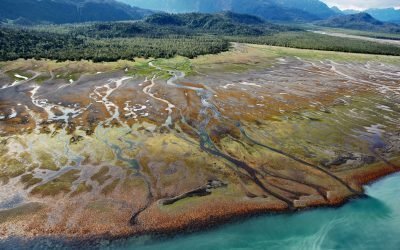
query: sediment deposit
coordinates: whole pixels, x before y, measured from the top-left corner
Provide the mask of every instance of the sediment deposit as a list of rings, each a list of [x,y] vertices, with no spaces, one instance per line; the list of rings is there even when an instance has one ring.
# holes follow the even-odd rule
[[[219,55],[206,56],[191,60],[184,58],[96,64],[85,62],[54,63],[49,61],[21,60],[1,64],[0,73],[0,236],[54,236],[85,237],[107,235],[111,237],[151,232],[168,232],[211,225],[236,216],[274,211],[292,211],[315,206],[338,205],[363,193],[362,185],[399,170],[400,161],[400,62],[396,58],[306,51],[259,46],[236,44],[233,50]]]

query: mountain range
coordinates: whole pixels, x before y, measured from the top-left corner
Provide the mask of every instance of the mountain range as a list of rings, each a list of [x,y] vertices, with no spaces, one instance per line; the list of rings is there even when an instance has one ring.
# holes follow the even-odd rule
[[[327,20],[332,21],[334,17],[343,16],[347,14],[356,14],[360,11],[350,10],[342,11],[336,7],[329,8],[326,4],[318,0],[0,0],[0,23],[11,23],[24,25],[50,23],[56,24],[86,22],[97,21],[111,21],[138,20],[155,13],[159,11],[173,13],[186,13],[190,12],[209,13],[233,12],[243,14],[253,15],[266,20],[290,22],[307,22],[323,20]],[[386,22],[400,23],[400,11],[393,8],[385,9],[372,9],[364,11],[376,19]]]
[[[255,15],[268,20],[289,21],[308,21],[328,18],[337,14],[325,4],[318,0],[162,0],[120,0],[126,3],[143,8],[158,10],[177,13],[182,12],[194,12],[211,13],[225,11],[230,11],[238,13]]]
[[[400,23],[400,9],[388,8],[378,9],[374,8],[376,9],[368,9],[362,12],[364,12],[369,14],[373,17],[381,21],[387,22]],[[360,13],[360,11],[349,9],[351,10],[346,10],[342,11],[342,13],[347,14],[353,14]]]
[[[328,27],[339,28],[368,31],[380,32],[391,33],[400,33],[400,25],[380,21],[371,16],[370,14],[362,12],[362,13],[353,14],[347,15],[342,15],[330,18],[326,20],[316,22],[317,25]]]
[[[0,21],[5,22],[10,22],[22,24],[51,23],[59,24],[66,23],[72,23],[94,21],[110,21],[133,20],[141,19],[153,13],[152,11],[142,9],[112,0],[0,0]]]

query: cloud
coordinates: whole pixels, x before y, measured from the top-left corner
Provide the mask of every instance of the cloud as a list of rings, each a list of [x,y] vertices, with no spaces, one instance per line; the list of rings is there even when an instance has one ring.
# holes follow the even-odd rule
[[[400,4],[399,0],[321,0],[330,6],[336,6],[340,8],[341,9],[351,9],[364,10],[370,8],[387,8],[391,7],[400,8]]]

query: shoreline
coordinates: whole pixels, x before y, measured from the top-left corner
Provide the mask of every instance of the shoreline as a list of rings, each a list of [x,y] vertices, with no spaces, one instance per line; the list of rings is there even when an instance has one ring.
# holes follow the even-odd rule
[[[205,232],[216,229],[232,223],[243,221],[248,219],[266,216],[285,215],[283,214],[292,215],[319,209],[338,209],[350,203],[350,202],[362,199],[366,199],[369,197],[365,192],[365,187],[382,181],[396,174],[400,173],[400,169],[397,169],[388,174],[383,174],[379,177],[368,182],[362,185],[362,194],[345,197],[342,201],[335,204],[330,204],[310,206],[303,208],[297,208],[292,210],[288,209],[277,210],[269,209],[257,211],[251,211],[247,213],[227,215],[223,217],[216,217],[209,221],[198,222],[194,221],[191,224],[166,230],[145,230],[141,232],[134,232],[117,235],[104,234],[96,235],[91,235],[79,237],[63,235],[46,235],[31,237],[33,236],[15,236],[11,235],[6,238],[0,239],[0,246],[5,243],[10,242],[11,244],[16,243],[20,243],[24,245],[28,242],[28,246],[36,246],[38,243],[40,247],[43,243],[60,245],[66,247],[78,248],[83,246],[95,248],[101,246],[104,242],[108,243],[121,241],[125,241],[131,238],[147,237],[158,239],[166,239],[178,236],[188,235],[200,232]]]

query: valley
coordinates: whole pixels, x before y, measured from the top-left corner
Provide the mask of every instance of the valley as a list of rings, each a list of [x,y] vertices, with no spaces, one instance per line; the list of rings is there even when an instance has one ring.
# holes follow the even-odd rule
[[[139,58],[110,62],[30,60],[19,59],[0,63],[0,214],[0,238],[64,237],[68,239],[115,238],[152,233],[167,233],[205,228],[239,217],[274,212],[291,212],[320,206],[339,206],[350,199],[364,196],[363,185],[400,170],[400,87],[400,62],[398,57],[308,50],[239,43],[233,43],[230,50],[214,55],[202,55],[192,59],[176,56],[167,59]]]

